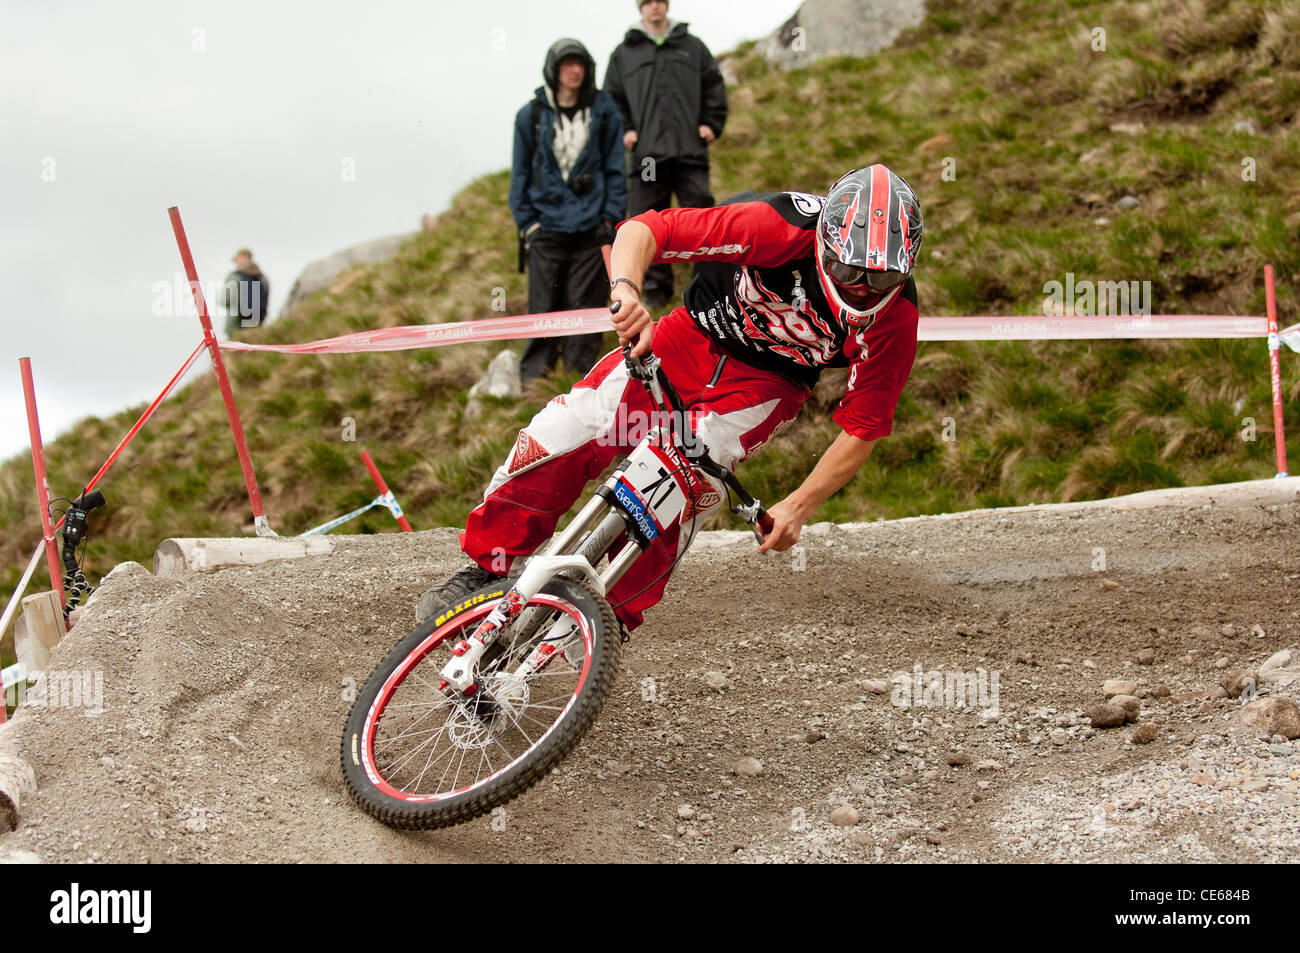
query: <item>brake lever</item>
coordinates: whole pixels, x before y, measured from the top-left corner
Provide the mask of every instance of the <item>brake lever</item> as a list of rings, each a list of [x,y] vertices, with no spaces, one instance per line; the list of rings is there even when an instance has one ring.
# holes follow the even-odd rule
[[[774,527],[774,522],[759,500],[755,499],[751,504],[740,503],[734,507],[734,512],[750,524],[757,540],[761,543]]]

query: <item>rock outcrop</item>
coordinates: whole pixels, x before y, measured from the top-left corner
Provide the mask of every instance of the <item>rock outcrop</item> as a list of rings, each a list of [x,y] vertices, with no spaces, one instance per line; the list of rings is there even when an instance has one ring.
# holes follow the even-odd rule
[[[891,45],[902,31],[922,23],[925,16],[925,0],[806,0],[793,16],[760,46],[768,62],[782,69],[795,69],[832,56],[869,56]]]
[[[374,264],[392,257],[400,246],[410,238],[411,234],[399,234],[369,241],[342,250],[322,259],[309,263],[298,277],[291,289],[281,315],[289,314],[300,301],[318,291],[328,288],[338,275],[353,266]]]

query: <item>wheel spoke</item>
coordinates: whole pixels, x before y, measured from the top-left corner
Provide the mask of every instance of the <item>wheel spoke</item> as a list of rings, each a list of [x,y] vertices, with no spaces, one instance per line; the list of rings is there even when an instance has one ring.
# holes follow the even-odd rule
[[[396,735],[385,742],[385,747],[410,735],[413,728],[436,711],[436,709],[432,709],[404,728]],[[378,753],[378,747],[375,752]]]
[[[400,760],[396,761],[390,765],[388,770],[390,775],[395,777],[406,764],[416,757],[426,745],[430,746],[430,757],[432,757],[433,752],[437,750],[436,745],[430,745],[435,739],[430,738],[408,751]]]
[[[436,760],[433,756],[434,749],[431,748],[424,767],[412,781],[411,786],[418,785],[436,761],[442,759],[440,754]],[[455,748],[450,746],[446,750],[454,754]]]
[[[406,740],[413,740],[414,736],[440,733],[444,731],[446,727],[445,725],[436,728],[424,729],[418,732],[405,732],[401,735],[385,741],[382,747],[377,746],[375,750],[377,755],[392,745],[399,741]]]
[[[403,785],[401,789],[404,793],[421,793],[414,789],[426,772],[445,757],[453,758],[457,749],[453,746],[447,746],[438,756],[432,757],[436,747],[430,749],[430,754],[423,769]]]
[[[452,790],[460,790],[459,782],[460,774],[466,757],[471,749],[468,746],[461,749],[460,756],[452,783]]]

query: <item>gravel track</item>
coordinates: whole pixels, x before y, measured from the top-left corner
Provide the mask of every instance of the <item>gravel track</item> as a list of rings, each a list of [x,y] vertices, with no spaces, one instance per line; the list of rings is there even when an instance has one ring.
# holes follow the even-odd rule
[[[1124,501],[805,529],[801,551],[758,557],[744,533],[707,533],[683,562],[662,604],[626,646],[621,673],[596,727],[554,774],[496,816],[440,832],[389,831],[351,806],[343,787],[336,752],[350,692],[407,628],[422,587],[462,565],[453,530],[337,538],[334,554],[164,580],[129,562],[115,569],[57,652],[51,670],[102,673],[103,707],[23,706],[0,734],[0,750],[29,760],[39,783],[18,830],[0,838],[0,858],[61,862],[595,860],[730,862],[851,861],[1284,861],[1300,849],[1300,743],[1246,728],[1220,681],[1300,642],[1300,494],[1290,482],[1163,494],[1156,508],[1124,510]],[[1111,679],[1137,682],[1138,720],[1124,728],[1094,729],[1085,715]],[[988,673],[985,698],[926,698],[924,672]],[[1260,695],[1294,700],[1300,692],[1298,657]],[[1130,738],[1149,722],[1156,738],[1140,745]],[[909,696],[903,680],[919,667],[922,684]]]

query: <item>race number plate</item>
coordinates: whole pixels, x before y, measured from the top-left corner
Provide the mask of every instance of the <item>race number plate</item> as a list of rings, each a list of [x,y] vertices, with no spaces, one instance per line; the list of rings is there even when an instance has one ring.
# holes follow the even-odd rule
[[[615,495],[623,506],[635,519],[647,539],[653,539],[679,519],[688,502],[683,479],[676,473],[684,468],[684,463],[674,451],[651,445],[650,441],[643,441],[629,457],[622,476],[615,488]]]

